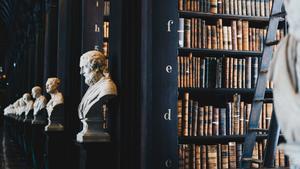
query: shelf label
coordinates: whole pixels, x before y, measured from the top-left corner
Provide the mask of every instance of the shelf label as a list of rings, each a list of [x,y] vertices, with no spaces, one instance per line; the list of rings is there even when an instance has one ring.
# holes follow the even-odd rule
[[[100,28],[96,23],[95,26],[95,30],[94,30],[96,33],[100,32]]]
[[[165,167],[170,168],[172,167],[172,161],[169,159],[165,161]]]
[[[171,32],[171,25],[175,24],[174,23],[174,21],[173,20],[169,20],[167,24],[168,27],[167,32]]]
[[[172,73],[172,66],[171,65],[167,65],[166,68],[166,72],[168,73]]]
[[[164,119],[170,121],[171,119],[171,109],[168,109],[168,112],[164,114]]]

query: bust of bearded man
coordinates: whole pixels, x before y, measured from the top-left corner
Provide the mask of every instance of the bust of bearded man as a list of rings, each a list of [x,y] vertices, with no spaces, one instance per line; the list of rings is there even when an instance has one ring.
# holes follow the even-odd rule
[[[85,83],[89,86],[79,105],[78,110],[79,118],[82,123],[82,131],[77,134],[77,142],[101,142],[110,141],[110,135],[106,131],[104,126],[107,121],[105,120],[105,116],[107,116],[107,108],[109,103],[113,98],[117,96],[117,88],[115,84],[110,77],[105,76],[104,71],[108,70],[107,69],[106,58],[103,53],[93,50],[95,51],[90,51],[83,54],[80,59],[80,72],[85,78]]]

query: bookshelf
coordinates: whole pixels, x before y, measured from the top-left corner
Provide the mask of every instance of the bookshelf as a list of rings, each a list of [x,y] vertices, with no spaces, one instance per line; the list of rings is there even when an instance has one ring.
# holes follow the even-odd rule
[[[232,168],[239,167],[242,149],[241,143],[244,141],[248,118],[256,84],[257,74],[263,49],[263,45],[269,20],[269,16],[272,4],[271,0],[260,1],[250,0],[204,0],[200,1],[188,0],[178,0],[179,31],[178,54],[178,134],[179,147],[178,149],[179,159],[179,169],[197,168]],[[273,108],[272,107],[272,83],[269,81],[265,95],[266,101],[262,109],[261,128],[267,129]],[[257,139],[257,143],[254,153],[257,159],[262,159],[265,142],[267,135],[260,133]],[[247,64],[245,61],[238,62],[234,64],[230,61],[231,68],[224,64],[225,58],[244,60],[248,58],[257,58],[257,65],[253,65],[253,61]],[[284,157],[283,152],[277,151],[276,167],[286,167],[288,164],[288,159]],[[284,32],[286,28],[286,23],[282,19],[279,30],[275,39],[279,40],[284,36]],[[211,67],[218,67],[216,63],[207,66],[209,58],[215,59],[216,62],[220,60],[222,69],[214,68],[211,72]],[[212,85],[202,85],[202,80],[209,84],[213,81]],[[247,75],[247,67],[249,67],[250,74]],[[260,165],[256,164],[251,167],[257,168]],[[279,141],[284,141],[283,135]],[[218,75],[222,80],[217,81]],[[202,64],[208,68],[202,68]],[[214,79],[209,79],[212,75]],[[223,157],[223,153],[228,154]],[[227,162],[223,161],[227,157]],[[225,146],[226,151],[223,151]]]

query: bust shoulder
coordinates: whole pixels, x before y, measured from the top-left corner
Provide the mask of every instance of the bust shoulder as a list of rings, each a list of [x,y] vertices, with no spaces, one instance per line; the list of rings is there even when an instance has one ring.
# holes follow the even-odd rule
[[[101,94],[102,96],[109,95],[117,95],[117,89],[115,84],[112,80],[112,79],[108,77],[105,77],[99,81],[103,80],[102,81],[101,83],[96,83],[97,87],[97,88],[101,88],[100,92],[103,94]]]

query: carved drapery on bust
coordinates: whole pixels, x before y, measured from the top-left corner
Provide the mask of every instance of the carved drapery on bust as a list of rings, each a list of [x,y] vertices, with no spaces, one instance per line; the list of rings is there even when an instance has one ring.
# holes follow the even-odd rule
[[[63,95],[58,90],[58,88],[60,84],[60,79],[53,77],[55,78],[48,78],[47,82],[46,83],[46,90],[49,95],[50,93],[51,98],[47,104],[46,107],[48,114],[48,124],[45,128],[46,131],[53,130],[62,130],[64,129],[63,125],[63,121],[64,113],[62,108],[64,101]],[[56,110],[56,112],[53,111]]]
[[[101,126],[101,121],[104,121],[103,117],[101,117],[103,104],[109,102],[100,99],[107,99],[112,97],[105,97],[106,96],[117,96],[117,89],[115,83],[108,77],[103,74],[104,70],[107,70],[106,58],[101,52],[97,51],[89,51],[82,55],[80,59],[80,72],[85,78],[85,82],[89,87],[82,99],[79,105],[78,110],[79,117],[82,123],[82,131],[77,134],[77,142],[86,142],[109,141],[110,139],[109,133],[108,135]]]

